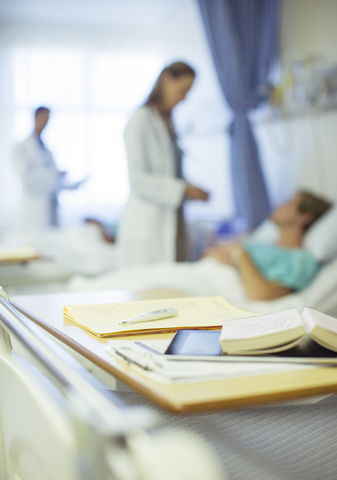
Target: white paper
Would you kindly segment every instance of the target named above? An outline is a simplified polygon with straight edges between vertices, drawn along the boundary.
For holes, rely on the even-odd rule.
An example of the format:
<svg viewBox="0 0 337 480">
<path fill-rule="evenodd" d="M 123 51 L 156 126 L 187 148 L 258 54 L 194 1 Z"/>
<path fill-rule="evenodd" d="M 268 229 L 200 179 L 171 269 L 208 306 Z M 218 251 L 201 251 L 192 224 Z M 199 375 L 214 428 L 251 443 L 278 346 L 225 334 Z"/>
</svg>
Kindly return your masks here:
<svg viewBox="0 0 337 480">
<path fill-rule="evenodd" d="M 145 370 L 132 364 L 134 368 L 147 377 L 161 383 L 185 383 L 205 381 L 209 381 L 217 379 L 226 379 L 238 377 L 244 377 L 278 373 L 299 370 L 304 370 L 310 368 L 320 368 L 319 366 L 285 363 L 274 363 L 266 361 L 265 363 L 249 362 L 232 362 L 220 361 L 214 362 L 206 361 L 186 361 L 167 359 L 163 356 L 159 354 L 153 354 L 148 350 L 132 341 L 128 341 L 108 340 L 112 348 L 108 348 L 107 352 L 118 358 L 114 349 L 120 349 L 125 353 L 131 352 L 140 358 L 147 360 L 154 365 L 153 370 Z M 147 341 L 147 347 L 153 341 Z M 164 341 L 169 343 L 169 340 Z"/>
<path fill-rule="evenodd" d="M 159 339 L 157 340 L 141 340 L 135 343 L 146 348 L 148 348 L 157 352 L 157 353 L 164 354 L 166 351 L 172 340 L 173 339 Z"/>
</svg>

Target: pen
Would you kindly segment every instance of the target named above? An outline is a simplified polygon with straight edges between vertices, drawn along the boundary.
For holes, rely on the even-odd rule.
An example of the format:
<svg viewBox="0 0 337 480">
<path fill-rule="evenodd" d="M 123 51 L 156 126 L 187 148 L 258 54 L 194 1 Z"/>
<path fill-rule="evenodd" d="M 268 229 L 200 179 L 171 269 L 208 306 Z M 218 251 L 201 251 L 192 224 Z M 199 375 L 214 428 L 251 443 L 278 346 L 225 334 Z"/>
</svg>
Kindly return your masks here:
<svg viewBox="0 0 337 480">
<path fill-rule="evenodd" d="M 134 317 L 128 318 L 130 319 L 121 320 L 118 325 L 127 325 L 137 323 L 157 320 L 172 317 L 177 315 L 178 313 L 177 309 L 173 308 L 166 308 L 164 309 L 147 312 L 145 312 Z"/>
<path fill-rule="evenodd" d="M 134 352 L 130 351 L 129 352 L 127 348 L 120 348 L 122 349 L 113 348 L 114 352 L 119 356 L 125 360 L 130 363 L 132 363 L 144 369 L 145 370 L 153 370 L 155 364 L 152 360 L 151 358 L 143 358 L 142 356 L 138 355 Z"/>
</svg>

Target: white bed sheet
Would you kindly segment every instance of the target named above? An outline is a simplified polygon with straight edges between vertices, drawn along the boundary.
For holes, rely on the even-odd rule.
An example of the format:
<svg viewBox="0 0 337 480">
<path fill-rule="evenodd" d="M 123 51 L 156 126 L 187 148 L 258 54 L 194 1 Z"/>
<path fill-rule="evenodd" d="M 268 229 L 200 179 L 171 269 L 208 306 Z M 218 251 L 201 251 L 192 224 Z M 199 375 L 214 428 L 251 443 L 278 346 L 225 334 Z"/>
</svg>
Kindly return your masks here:
<svg viewBox="0 0 337 480">
<path fill-rule="evenodd" d="M 328 314 L 337 316 L 337 259 L 322 268 L 318 275 L 306 289 L 300 292 L 291 294 L 273 301 L 250 301 L 246 296 L 239 277 L 237 270 L 232 267 L 223 265 L 213 259 L 207 258 L 194 263 L 164 263 L 148 266 L 131 267 L 112 271 L 92 278 L 88 278 L 81 275 L 75 275 L 66 283 L 22 288 L 9 290 L 8 294 L 43 293 L 70 291 L 84 291 L 118 289 L 128 289 L 139 290 L 161 288 L 168 288 L 182 291 L 188 294 L 204 296 L 222 295 L 233 305 L 259 313 L 267 313 L 295 307 L 300 311 L 306 306 L 310 306 Z"/>
<path fill-rule="evenodd" d="M 103 238 L 100 231 L 96 225 L 87 223 L 63 229 L 52 228 L 25 234 L 13 233 L 1 237 L 1 243 L 9 246 L 30 245 L 36 247 L 41 254 L 49 259 L 29 262 L 23 265 L 18 264 L 0 265 L 0 281 L 7 289 L 11 286 L 39 284 L 49 282 L 64 282 L 77 273 L 89 276 L 97 275 L 112 270 L 118 266 L 118 248 L 115 244 L 107 243 Z"/>
<path fill-rule="evenodd" d="M 311 284 L 301 292 L 294 293 L 273 301 L 252 301 L 248 299 L 245 293 L 237 270 L 232 267 L 224 265 L 212 259 L 205 259 L 191 264 L 186 263 L 180 264 L 160 264 L 151 266 L 126 269 L 110 273 L 95 279 L 86 279 L 76 276 L 67 286 L 72 290 L 82 290 L 122 288 L 140 289 L 153 288 L 171 288 L 195 295 L 222 295 L 232 304 L 245 309 L 262 313 L 272 312 L 294 307 L 301 311 L 306 305 L 332 315 L 337 315 L 337 259 L 323 267 Z"/>
</svg>

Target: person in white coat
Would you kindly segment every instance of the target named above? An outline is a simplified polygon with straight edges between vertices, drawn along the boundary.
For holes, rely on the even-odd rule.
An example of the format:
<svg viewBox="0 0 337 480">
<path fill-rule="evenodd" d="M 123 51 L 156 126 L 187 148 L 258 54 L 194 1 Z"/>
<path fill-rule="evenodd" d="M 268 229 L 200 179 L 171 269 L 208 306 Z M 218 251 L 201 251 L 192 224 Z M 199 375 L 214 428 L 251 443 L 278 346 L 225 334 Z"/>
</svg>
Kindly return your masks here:
<svg viewBox="0 0 337 480">
<path fill-rule="evenodd" d="M 66 184 L 65 180 L 66 172 L 58 170 L 50 150 L 46 147 L 41 138 L 41 134 L 46 126 L 49 119 L 50 110 L 45 107 L 38 107 L 35 112 L 35 125 L 34 132 L 25 140 L 16 146 L 13 150 L 13 160 L 15 168 L 21 180 L 22 189 L 21 204 L 19 220 L 19 228 L 24 231 L 41 229 L 50 226 L 54 226 L 58 225 L 58 194 L 60 190 L 64 188 L 71 189 L 76 189 L 80 183 L 72 184 Z"/>
<path fill-rule="evenodd" d="M 125 131 L 125 141 L 129 168 L 130 194 L 121 223 L 118 237 L 123 265 L 145 264 L 166 261 L 187 261 L 187 245 L 183 214 L 183 200 L 196 200 L 207 201 L 209 196 L 207 192 L 187 182 L 182 175 L 182 150 L 179 148 L 171 116 L 172 109 L 184 98 L 194 82 L 196 72 L 184 62 L 177 62 L 165 68 L 160 74 L 145 104 L 139 108 L 127 124 Z"/>
</svg>

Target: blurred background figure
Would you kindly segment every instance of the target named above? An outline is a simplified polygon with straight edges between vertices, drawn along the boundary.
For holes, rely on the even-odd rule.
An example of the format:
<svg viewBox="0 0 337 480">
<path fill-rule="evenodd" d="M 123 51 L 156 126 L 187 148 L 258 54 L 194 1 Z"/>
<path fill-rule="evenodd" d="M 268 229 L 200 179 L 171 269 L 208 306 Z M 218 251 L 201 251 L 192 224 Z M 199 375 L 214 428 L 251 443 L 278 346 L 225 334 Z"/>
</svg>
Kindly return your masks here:
<svg viewBox="0 0 337 480">
<path fill-rule="evenodd" d="M 42 133 L 48 123 L 50 112 L 48 108 L 41 106 L 35 110 L 35 125 L 34 132 L 25 140 L 16 146 L 13 151 L 13 160 L 15 168 L 20 177 L 22 185 L 22 189 L 21 206 L 19 218 L 19 228 L 24 231 L 35 230 L 58 225 L 58 194 L 61 189 L 77 189 L 81 182 L 71 183 L 66 183 L 66 171 L 60 171 L 57 167 L 50 151 L 45 145 L 41 138 Z"/>
<path fill-rule="evenodd" d="M 213 241 L 233 239 L 258 221 L 268 202 L 263 202 L 252 171 L 260 164 L 272 210 L 299 190 L 306 189 L 336 200 L 337 152 L 337 98 L 331 76 L 337 63 L 337 53 L 333 47 L 337 32 L 331 19 L 337 16 L 337 2 L 331 0 L 263 1 L 257 0 L 234 2 L 241 5 L 233 10 L 233 1 L 181 0 L 107 2 L 89 0 L 77 8 L 78 0 L 67 0 L 64 10 L 58 3 L 30 0 L 31 8 L 23 8 L 21 0 L 0 3 L 0 240 L 15 232 L 20 211 L 22 183 L 11 160 L 13 147 L 34 132 L 32 110 L 39 105 L 50 106 L 53 123 L 43 130 L 41 137 L 57 162 L 58 170 L 67 171 L 68 182 L 90 175 L 90 181 L 76 191 L 61 190 L 58 195 L 59 224 L 64 228 L 75 228 L 89 217 L 111 227 L 109 231 L 123 240 L 120 223 L 130 191 L 126 150 L 123 135 L 127 122 L 144 101 L 163 68 L 179 58 L 198 72 L 189 95 L 171 111 L 180 146 L 184 149 L 183 175 L 190 183 L 212 193 L 209 201 L 184 201 L 184 215 L 190 239 L 189 260 L 195 261 Z M 146 214 L 136 219 L 130 235 L 141 236 Z M 154 132 L 163 132 L 163 142 L 172 142 L 162 115 L 162 122 Z M 276 63 L 272 69 L 264 56 L 277 45 Z M 149 199 L 147 217 L 158 215 L 158 203 Z M 177 259 L 172 232 L 167 242 L 171 249 L 171 258 Z M 249 123 L 253 131 L 242 141 L 238 136 Z M 130 200 L 134 205 L 136 181 L 134 177 Z M 332 108 L 319 107 L 327 96 Z M 148 235 L 161 236 L 159 226 Z M 163 206 L 163 219 L 172 208 Z M 177 210 L 173 209 L 173 223 L 177 223 Z M 148 247 L 154 251 L 154 238 Z M 329 76 L 327 88 L 321 86 Z M 23 217 L 30 225 L 33 218 Z M 161 243 L 167 233 L 163 229 Z M 308 101 L 311 106 L 304 115 Z"/>
<path fill-rule="evenodd" d="M 186 181 L 182 174 L 182 160 L 183 152 L 180 148 L 171 116 L 173 108 L 183 100 L 191 88 L 195 78 L 195 71 L 184 62 L 175 62 L 161 72 L 145 104 L 139 108 L 128 123 L 125 130 L 125 141 L 127 153 L 131 191 L 121 223 L 119 239 L 121 246 L 123 265 L 143 264 L 164 261 L 185 261 L 187 257 L 187 244 L 183 213 L 183 200 L 194 200 L 207 201 L 209 196 L 207 192 Z"/>
</svg>

